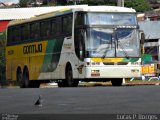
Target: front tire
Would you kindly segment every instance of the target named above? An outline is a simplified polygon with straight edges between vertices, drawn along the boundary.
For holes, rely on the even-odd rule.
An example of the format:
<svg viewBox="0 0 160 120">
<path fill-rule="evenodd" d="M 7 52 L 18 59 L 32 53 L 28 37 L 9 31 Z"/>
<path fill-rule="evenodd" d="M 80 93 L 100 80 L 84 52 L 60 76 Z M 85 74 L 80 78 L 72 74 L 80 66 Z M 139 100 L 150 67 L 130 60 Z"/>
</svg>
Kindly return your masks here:
<svg viewBox="0 0 160 120">
<path fill-rule="evenodd" d="M 66 80 L 62 80 L 58 82 L 56 83 L 58 83 L 58 87 L 67 87 L 67 83 Z"/>
<path fill-rule="evenodd" d="M 122 78 L 117 78 L 119 79 L 113 79 L 111 80 L 112 86 L 122 86 L 122 80 L 123 82 Z"/>
<path fill-rule="evenodd" d="M 30 81 L 30 87 L 33 88 L 39 88 L 40 86 L 40 82 L 36 80 L 32 81 Z"/>
<path fill-rule="evenodd" d="M 77 87 L 79 82 L 78 80 L 73 79 L 73 74 L 71 65 L 68 65 L 66 69 L 66 77 L 67 87 Z"/>
</svg>

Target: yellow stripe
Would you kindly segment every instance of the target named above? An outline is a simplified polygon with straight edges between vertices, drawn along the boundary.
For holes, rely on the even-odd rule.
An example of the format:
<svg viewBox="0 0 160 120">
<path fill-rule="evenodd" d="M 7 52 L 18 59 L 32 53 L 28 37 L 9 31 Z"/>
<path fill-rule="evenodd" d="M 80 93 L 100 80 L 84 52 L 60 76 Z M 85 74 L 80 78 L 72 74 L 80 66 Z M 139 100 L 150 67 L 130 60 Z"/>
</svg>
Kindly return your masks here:
<svg viewBox="0 0 160 120">
<path fill-rule="evenodd" d="M 91 58 L 92 61 L 97 62 L 120 62 L 124 59 L 122 58 L 103 58 L 105 59 L 101 58 Z"/>
<path fill-rule="evenodd" d="M 71 9 L 69 8 L 65 8 L 60 10 L 59 11 L 59 12 L 63 12 Z"/>
</svg>

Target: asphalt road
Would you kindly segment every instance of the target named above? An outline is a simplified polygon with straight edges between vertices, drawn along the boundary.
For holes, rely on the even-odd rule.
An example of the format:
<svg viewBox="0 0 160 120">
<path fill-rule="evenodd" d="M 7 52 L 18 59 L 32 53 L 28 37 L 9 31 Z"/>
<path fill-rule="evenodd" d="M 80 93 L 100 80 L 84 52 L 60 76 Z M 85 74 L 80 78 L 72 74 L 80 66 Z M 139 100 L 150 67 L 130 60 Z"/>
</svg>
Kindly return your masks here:
<svg viewBox="0 0 160 120">
<path fill-rule="evenodd" d="M 108 86 L 110 87 L 88 87 L 66 88 L 57 88 L 23 89 L 0 89 L 0 113 L 36 113 L 160 113 L 160 86 L 134 86 L 112 87 Z M 36 100 L 37 100 L 39 95 L 42 95 L 43 102 L 42 103 L 42 107 L 35 107 L 34 104 Z"/>
<path fill-rule="evenodd" d="M 150 86 L 130 86 L 114 87 L 110 86 L 104 87 L 87 87 L 65 88 L 42 88 L 32 89 L 8 88 L 10 89 L 4 88 L 0 88 L 0 113 L 3 114 L 40 114 L 160 114 L 160 86 L 152 85 Z M 41 107 L 35 106 L 34 104 L 38 98 L 39 95 L 41 95 L 43 100 Z"/>
</svg>

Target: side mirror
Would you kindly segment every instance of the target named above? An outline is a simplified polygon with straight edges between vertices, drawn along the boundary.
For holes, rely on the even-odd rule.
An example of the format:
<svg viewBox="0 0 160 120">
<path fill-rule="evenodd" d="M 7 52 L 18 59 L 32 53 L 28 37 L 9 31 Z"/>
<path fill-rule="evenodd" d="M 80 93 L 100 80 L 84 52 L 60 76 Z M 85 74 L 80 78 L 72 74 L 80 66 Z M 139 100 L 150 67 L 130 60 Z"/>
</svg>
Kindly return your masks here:
<svg viewBox="0 0 160 120">
<path fill-rule="evenodd" d="M 142 31 L 140 34 L 140 44 L 143 45 L 145 41 L 145 35 Z"/>
<path fill-rule="evenodd" d="M 144 48 L 145 36 L 146 35 L 142 32 L 140 32 L 140 40 L 141 52 L 143 55 L 145 53 Z"/>
</svg>

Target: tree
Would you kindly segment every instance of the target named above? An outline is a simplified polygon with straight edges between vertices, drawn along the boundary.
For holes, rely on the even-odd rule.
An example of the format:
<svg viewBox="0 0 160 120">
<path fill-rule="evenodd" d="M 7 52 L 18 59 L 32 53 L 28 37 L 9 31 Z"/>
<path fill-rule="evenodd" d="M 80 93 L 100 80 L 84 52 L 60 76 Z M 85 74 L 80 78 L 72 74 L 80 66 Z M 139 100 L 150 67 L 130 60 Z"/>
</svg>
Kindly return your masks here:
<svg viewBox="0 0 160 120">
<path fill-rule="evenodd" d="M 151 10 L 151 7 L 149 3 L 145 0 L 125 0 L 125 7 L 129 7 L 133 8 L 138 12 L 142 12 Z"/>
<path fill-rule="evenodd" d="M 57 5 L 67 5 L 67 0 L 55 0 L 57 1 Z"/>
<path fill-rule="evenodd" d="M 27 2 L 28 4 L 29 0 L 19 0 L 19 3 L 20 7 L 27 7 Z"/>
<path fill-rule="evenodd" d="M 146 11 L 151 10 L 151 7 L 148 1 L 150 0 L 124 0 L 125 7 L 129 7 L 133 8 L 137 11 L 139 12 L 143 12 Z M 117 0 L 84 0 L 81 2 L 79 3 L 81 4 L 96 5 L 112 5 L 116 6 L 117 4 Z M 152 0 L 152 2 L 155 2 L 155 0 Z"/>
<path fill-rule="evenodd" d="M 116 0 L 82 0 L 84 1 L 80 2 L 80 4 L 84 4 L 93 5 L 116 5 Z"/>
<path fill-rule="evenodd" d="M 157 4 L 159 2 L 156 0 L 147 0 L 149 3 L 153 4 Z"/>
<path fill-rule="evenodd" d="M 56 5 L 57 4 L 57 0 L 47 0 L 47 2 L 49 6 Z"/>
<path fill-rule="evenodd" d="M 5 56 L 5 52 L 6 46 L 5 48 L 6 42 L 6 31 L 2 32 L 0 34 L 0 84 L 4 84 L 5 82 L 5 78 L 6 68 L 5 70 L 6 64 Z"/>
</svg>

